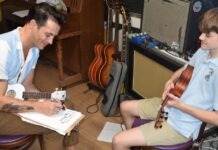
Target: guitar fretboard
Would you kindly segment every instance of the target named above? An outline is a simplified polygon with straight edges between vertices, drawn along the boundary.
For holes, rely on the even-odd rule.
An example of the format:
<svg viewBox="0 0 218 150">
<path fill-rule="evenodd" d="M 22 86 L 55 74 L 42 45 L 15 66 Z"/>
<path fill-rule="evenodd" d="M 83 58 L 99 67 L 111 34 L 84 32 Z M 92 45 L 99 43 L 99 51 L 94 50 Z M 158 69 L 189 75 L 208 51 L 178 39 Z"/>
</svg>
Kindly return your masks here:
<svg viewBox="0 0 218 150">
<path fill-rule="evenodd" d="M 122 32 L 122 43 L 121 56 L 121 60 L 122 62 L 126 62 L 126 53 L 125 55 L 126 48 L 126 44 L 127 42 L 126 39 L 127 41 L 126 36 L 126 32 L 130 33 L 131 28 L 131 24 L 130 17 L 128 17 L 128 20 L 126 14 L 124 7 L 123 5 L 121 8 L 121 13 L 123 17 Z"/>
<path fill-rule="evenodd" d="M 50 98 L 51 98 L 51 93 L 45 92 L 38 93 L 36 92 L 23 92 L 23 99 L 31 99 L 29 98 L 35 99 Z"/>
</svg>

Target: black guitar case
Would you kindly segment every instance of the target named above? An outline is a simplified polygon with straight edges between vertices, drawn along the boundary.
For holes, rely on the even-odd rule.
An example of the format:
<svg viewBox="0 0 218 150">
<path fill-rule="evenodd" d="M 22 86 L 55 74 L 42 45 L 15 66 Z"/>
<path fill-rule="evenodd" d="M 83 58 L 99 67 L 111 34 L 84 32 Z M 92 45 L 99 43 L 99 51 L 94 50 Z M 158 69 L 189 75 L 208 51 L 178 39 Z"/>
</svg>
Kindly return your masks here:
<svg viewBox="0 0 218 150">
<path fill-rule="evenodd" d="M 127 69 L 127 65 L 123 62 L 121 62 L 113 61 L 109 78 L 109 82 L 104 94 L 104 98 L 102 102 L 101 109 L 102 112 L 104 116 L 111 116 L 115 114 L 120 102 L 119 98 L 121 87 L 122 83 L 123 84 L 126 74 Z"/>
</svg>

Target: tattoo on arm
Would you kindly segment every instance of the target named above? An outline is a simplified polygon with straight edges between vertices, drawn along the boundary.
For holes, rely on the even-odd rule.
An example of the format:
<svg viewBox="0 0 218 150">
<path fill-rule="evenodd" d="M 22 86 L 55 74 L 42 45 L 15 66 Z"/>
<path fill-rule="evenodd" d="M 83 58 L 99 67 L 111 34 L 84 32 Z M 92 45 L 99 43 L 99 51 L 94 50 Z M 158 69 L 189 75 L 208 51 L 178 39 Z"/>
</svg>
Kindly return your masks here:
<svg viewBox="0 0 218 150">
<path fill-rule="evenodd" d="M 33 107 L 29 106 L 19 105 L 14 105 L 13 103 L 9 103 L 4 105 L 3 104 L 2 111 L 9 112 L 17 112 L 22 111 L 33 110 Z"/>
</svg>

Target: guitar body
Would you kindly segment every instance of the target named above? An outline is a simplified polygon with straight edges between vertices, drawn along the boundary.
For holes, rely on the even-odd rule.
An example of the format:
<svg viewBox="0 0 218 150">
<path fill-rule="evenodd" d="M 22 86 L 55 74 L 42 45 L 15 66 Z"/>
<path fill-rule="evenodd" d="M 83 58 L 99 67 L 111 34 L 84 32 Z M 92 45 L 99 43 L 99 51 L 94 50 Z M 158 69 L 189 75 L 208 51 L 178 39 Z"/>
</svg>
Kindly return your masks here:
<svg viewBox="0 0 218 150">
<path fill-rule="evenodd" d="M 188 85 L 190 80 L 191 80 L 192 74 L 194 68 L 192 66 L 188 65 L 186 69 L 184 70 L 179 78 L 176 82 L 173 89 L 170 90 L 170 94 L 171 93 L 176 96 L 179 97 L 181 97 L 182 94 L 185 90 Z M 161 128 L 162 126 L 163 121 L 167 119 L 166 112 L 164 112 L 164 108 L 167 103 L 167 102 L 169 99 L 169 97 L 167 96 L 161 105 L 161 107 L 158 113 L 155 124 L 155 128 Z"/>
<path fill-rule="evenodd" d="M 95 44 L 94 50 L 95 54 L 95 57 L 89 67 L 88 75 L 90 82 L 94 85 L 99 87 L 99 86 L 97 82 L 97 72 L 102 64 L 103 62 L 102 54 L 103 52 L 103 44 Z"/>
<path fill-rule="evenodd" d="M 10 97 L 17 98 L 23 100 L 22 96 L 23 98 L 23 93 L 25 90 L 24 86 L 20 84 L 11 84 L 13 85 L 8 85 L 8 87 L 5 95 Z"/>
<path fill-rule="evenodd" d="M 103 49 L 102 57 L 103 59 L 103 63 L 100 67 L 97 73 L 97 81 L 99 86 L 104 89 L 107 87 L 109 79 L 109 75 L 111 70 L 112 63 L 114 59 L 113 60 L 113 55 L 114 55 L 116 51 L 115 49 L 115 45 L 112 41 L 112 43 L 106 44 Z"/>
</svg>

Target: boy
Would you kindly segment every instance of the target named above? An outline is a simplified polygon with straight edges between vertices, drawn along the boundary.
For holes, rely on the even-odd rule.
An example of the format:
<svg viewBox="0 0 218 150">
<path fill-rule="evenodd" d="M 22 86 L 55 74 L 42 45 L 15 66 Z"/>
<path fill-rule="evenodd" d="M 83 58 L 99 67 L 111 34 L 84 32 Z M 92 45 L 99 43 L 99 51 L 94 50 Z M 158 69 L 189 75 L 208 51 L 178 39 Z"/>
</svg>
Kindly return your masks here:
<svg viewBox="0 0 218 150">
<path fill-rule="evenodd" d="M 218 91 L 217 93 L 218 85 L 218 8 L 214 8 L 206 12 L 201 18 L 199 26 L 201 32 L 202 32 L 199 38 L 201 41 L 201 46 L 191 59 L 186 65 L 175 72 L 170 79 L 166 82 L 162 97 L 162 99 L 156 98 L 136 101 L 125 101 L 121 103 L 121 111 L 127 130 L 121 132 L 114 136 L 112 144 L 113 150 L 126 150 L 133 146 L 165 145 L 172 145 L 189 141 L 191 139 L 196 140 L 202 121 L 211 124 L 218 125 L 218 112 L 213 110 L 218 110 Z M 169 93 L 170 89 L 174 87 L 175 82 L 186 68 L 188 64 L 194 67 L 192 77 L 186 89 L 180 98 Z M 154 126 L 158 111 L 162 102 L 166 97 L 167 95 L 170 99 L 167 103 L 168 120 L 164 121 L 161 129 L 155 129 Z M 153 121 L 136 128 L 131 128 L 136 116 L 147 119 L 152 119 Z"/>
</svg>

